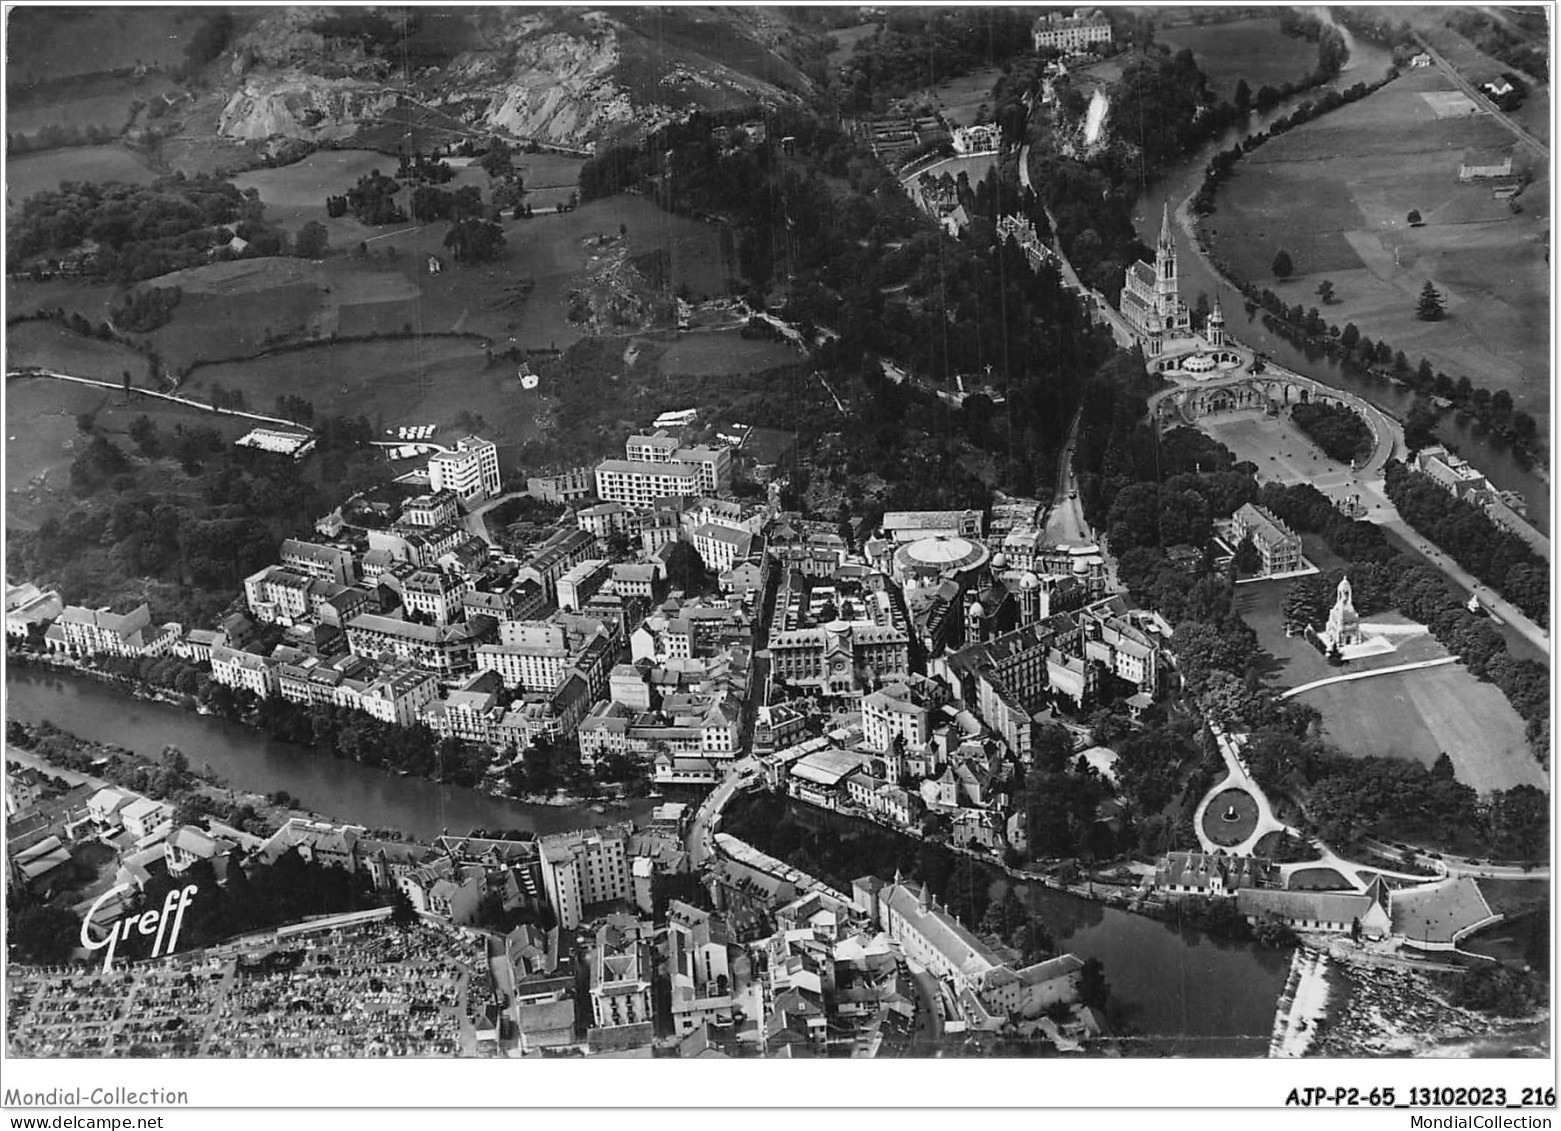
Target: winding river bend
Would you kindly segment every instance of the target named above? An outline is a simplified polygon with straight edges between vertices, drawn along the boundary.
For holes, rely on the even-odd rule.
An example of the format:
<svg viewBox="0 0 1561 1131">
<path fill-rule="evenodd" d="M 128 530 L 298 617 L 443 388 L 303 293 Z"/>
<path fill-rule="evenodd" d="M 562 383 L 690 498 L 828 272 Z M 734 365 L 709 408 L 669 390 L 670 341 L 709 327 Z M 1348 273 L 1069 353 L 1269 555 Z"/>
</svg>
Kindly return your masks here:
<svg viewBox="0 0 1561 1131">
<path fill-rule="evenodd" d="M 6 716 L 33 724 L 45 719 L 84 739 L 121 746 L 154 757 L 167 744 L 179 747 L 197 770 L 207 763 L 233 789 L 266 793 L 284 789 L 306 807 L 332 818 L 381 829 L 396 829 L 425 842 L 445 831 L 462 835 L 474 828 L 528 830 L 541 834 L 646 817 L 654 802 L 642 799 L 629 802 L 629 807 L 599 813 L 586 806 L 529 805 L 492 796 L 470 788 L 442 785 L 315 753 L 309 748 L 273 740 L 251 728 L 163 703 L 138 700 L 89 678 L 45 671 L 8 669 L 6 675 Z"/>
<path fill-rule="evenodd" d="M 1263 326 L 1261 311 L 1249 320 L 1244 315 L 1244 296 L 1214 273 L 1190 247 L 1191 233 L 1181 232 L 1178 265 L 1184 299 L 1193 304 L 1200 292 L 1222 300 L 1231 334 L 1246 345 L 1264 351 L 1278 363 L 1294 371 L 1355 394 L 1402 418 L 1407 412 L 1414 397 L 1410 390 L 1349 371 L 1325 356 L 1311 356 Z M 1301 99 L 1315 97 L 1315 92 L 1300 96 L 1221 134 L 1149 186 L 1135 206 L 1135 223 L 1140 240 L 1152 248 L 1159 235 L 1163 201 L 1169 200 L 1174 210 L 1201 186 L 1205 168 L 1212 157 L 1250 135 L 1267 129 L 1274 119 L 1290 112 Z M 1543 532 L 1549 534 L 1550 485 L 1542 473 L 1523 467 L 1505 444 L 1494 440 L 1472 419 L 1460 424 L 1450 413 L 1439 422 L 1438 431 L 1500 488 L 1520 492 L 1528 502 L 1530 521 Z M 1384 77 L 1391 65 L 1391 53 L 1356 37 L 1350 37 L 1351 54 L 1346 68 L 1327 88 L 1344 89 L 1358 82 L 1372 83 Z"/>
</svg>

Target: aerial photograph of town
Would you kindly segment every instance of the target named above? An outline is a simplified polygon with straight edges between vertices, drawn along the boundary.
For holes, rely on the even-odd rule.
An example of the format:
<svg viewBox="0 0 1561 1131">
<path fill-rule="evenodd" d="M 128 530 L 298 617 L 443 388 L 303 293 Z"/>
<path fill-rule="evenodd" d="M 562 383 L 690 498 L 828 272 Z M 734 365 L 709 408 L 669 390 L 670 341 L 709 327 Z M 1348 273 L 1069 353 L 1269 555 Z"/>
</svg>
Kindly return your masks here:
<svg viewBox="0 0 1561 1131">
<path fill-rule="evenodd" d="M 1550 7 L 1546 6 L 505 6 L 9 7 L 5 32 L 5 1055 L 11 1069 L 58 1058 L 906 1059 L 1541 1058 L 1552 1050 Z"/>
</svg>

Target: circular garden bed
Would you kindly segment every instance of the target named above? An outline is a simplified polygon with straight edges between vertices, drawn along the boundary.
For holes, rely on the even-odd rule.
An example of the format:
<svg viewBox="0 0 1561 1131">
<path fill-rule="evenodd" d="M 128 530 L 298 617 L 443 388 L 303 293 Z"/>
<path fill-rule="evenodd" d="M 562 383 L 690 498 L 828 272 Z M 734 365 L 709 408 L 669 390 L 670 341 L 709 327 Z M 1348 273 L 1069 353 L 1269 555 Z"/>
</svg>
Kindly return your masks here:
<svg viewBox="0 0 1561 1131">
<path fill-rule="evenodd" d="M 1224 848 L 1240 844 L 1249 838 L 1257 827 L 1259 812 L 1255 799 L 1244 789 L 1231 788 L 1222 791 L 1212 798 L 1202 817 L 1203 832 L 1212 842 Z"/>
</svg>

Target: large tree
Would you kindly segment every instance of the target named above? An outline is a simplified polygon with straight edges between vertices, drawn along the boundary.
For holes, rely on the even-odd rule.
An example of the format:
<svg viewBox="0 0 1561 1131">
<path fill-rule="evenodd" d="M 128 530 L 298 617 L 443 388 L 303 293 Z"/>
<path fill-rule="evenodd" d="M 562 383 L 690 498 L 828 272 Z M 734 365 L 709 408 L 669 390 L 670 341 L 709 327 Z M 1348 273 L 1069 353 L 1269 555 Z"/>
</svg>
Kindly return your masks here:
<svg viewBox="0 0 1561 1131">
<path fill-rule="evenodd" d="M 1426 321 L 1439 321 L 1444 317 L 1445 313 L 1442 297 L 1430 280 L 1426 280 L 1419 297 L 1416 314 L 1418 319 Z"/>
<path fill-rule="evenodd" d="M 456 260 L 460 262 L 482 262 L 497 258 L 503 251 L 505 244 L 503 231 L 498 224 L 472 217 L 460 221 L 453 225 L 444 241 L 446 247 L 452 249 Z"/>
<path fill-rule="evenodd" d="M 1285 250 L 1281 248 L 1276 255 L 1272 264 L 1272 273 L 1278 278 L 1288 278 L 1294 271 L 1294 265 L 1290 254 Z"/>
<path fill-rule="evenodd" d="M 294 244 L 295 254 L 299 257 L 311 259 L 322 259 L 328 247 L 329 233 L 325 226 L 317 221 L 312 220 L 305 223 L 297 234 Z"/>
</svg>

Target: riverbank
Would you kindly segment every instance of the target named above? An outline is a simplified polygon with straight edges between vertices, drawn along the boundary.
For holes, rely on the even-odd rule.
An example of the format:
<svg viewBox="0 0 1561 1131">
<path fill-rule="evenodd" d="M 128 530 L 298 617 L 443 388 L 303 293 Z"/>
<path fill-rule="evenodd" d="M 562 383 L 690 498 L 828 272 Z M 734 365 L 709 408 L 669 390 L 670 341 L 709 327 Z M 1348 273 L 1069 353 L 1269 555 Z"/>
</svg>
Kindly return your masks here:
<svg viewBox="0 0 1561 1131">
<path fill-rule="evenodd" d="M 579 804 L 531 804 L 475 789 L 408 776 L 270 737 L 264 732 L 212 713 L 204 714 L 153 698 L 130 695 L 120 686 L 73 670 L 39 666 L 7 668 L 6 677 L 7 718 L 24 723 L 67 723 L 71 733 L 90 741 L 122 747 L 154 761 L 167 744 L 183 750 L 195 770 L 210 769 L 236 791 L 263 794 L 284 791 L 310 809 L 366 828 L 395 830 L 425 844 L 442 834 L 482 829 L 494 832 L 548 834 L 648 818 L 657 799 L 632 797 L 615 802 L 611 811 L 599 813 L 593 806 L 607 807 L 606 799 Z"/>
<path fill-rule="evenodd" d="M 220 717 L 194 695 L 182 693 L 92 666 L 79 660 L 47 653 L 19 652 L 7 649 L 7 665 L 21 670 L 41 669 L 93 680 L 117 692 L 143 702 L 162 704 L 209 718 Z M 469 788 L 500 801 L 558 809 L 589 807 L 627 808 L 623 788 L 603 787 L 600 793 L 574 794 L 562 790 L 547 794 L 530 793 L 519 795 L 509 794 L 490 781 Z M 265 735 L 265 729 L 249 718 L 239 717 L 225 721 Z M 386 767 L 385 771 L 400 777 L 440 784 L 439 779 L 405 772 Z M 291 744 L 303 749 L 313 749 L 303 744 Z"/>
<path fill-rule="evenodd" d="M 1327 1015 L 1330 996 L 1330 986 L 1328 976 L 1329 961 L 1326 956 L 1303 947 L 1294 951 L 1290 977 L 1277 1005 L 1274 1032 L 1269 1051 L 1269 1058 L 1296 1058 L 1305 1056 L 1317 1037 L 1318 1025 Z"/>
<path fill-rule="evenodd" d="M 1548 1009 L 1515 1019 L 1494 1016 L 1450 1004 L 1434 973 L 1337 961 L 1331 972 L 1348 994 L 1346 1004 L 1316 1025 L 1320 1035 L 1306 1055 L 1320 1057 L 1451 1056 L 1548 1056 Z"/>
<path fill-rule="evenodd" d="M 48 728 L 23 724 L 23 733 L 6 735 L 5 759 L 8 766 L 13 762 L 63 780 L 70 785 L 86 784 L 96 790 L 108 787 L 132 789 L 121 774 L 106 776 L 93 770 L 129 760 L 137 766 L 154 769 L 157 762 L 119 746 L 87 740 L 51 724 Z M 183 792 L 198 797 L 209 815 L 241 832 L 265 838 L 292 819 L 333 820 L 330 816 L 303 807 L 300 799 L 278 800 L 280 795 L 234 790 L 216 776 L 194 771 Z M 404 839 L 397 830 L 370 830 L 381 839 Z M 151 792 L 152 799 L 173 803 L 179 799 Z M 16 745 L 17 741 L 33 741 L 46 749 Z M 83 761 L 92 769 L 79 768 Z M 62 754 L 71 760 L 61 761 Z"/>
</svg>

